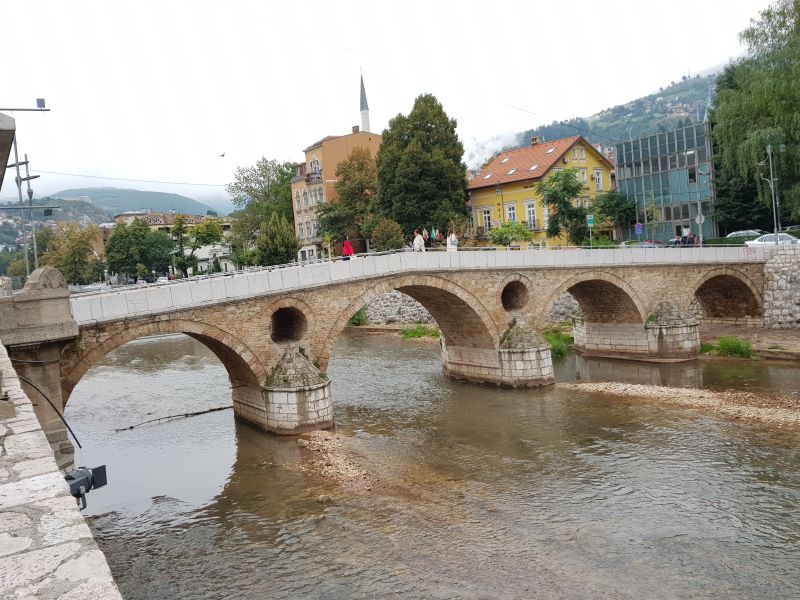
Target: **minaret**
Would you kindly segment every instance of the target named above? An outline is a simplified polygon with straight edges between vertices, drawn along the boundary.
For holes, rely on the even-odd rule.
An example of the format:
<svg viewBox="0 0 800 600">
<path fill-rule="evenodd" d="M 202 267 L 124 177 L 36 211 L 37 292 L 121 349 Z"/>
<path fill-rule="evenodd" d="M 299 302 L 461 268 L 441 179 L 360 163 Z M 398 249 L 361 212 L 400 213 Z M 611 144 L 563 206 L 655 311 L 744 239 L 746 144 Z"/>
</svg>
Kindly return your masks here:
<svg viewBox="0 0 800 600">
<path fill-rule="evenodd" d="M 362 74 L 360 85 L 360 101 L 361 123 L 361 130 L 364 132 L 370 132 L 369 109 Z"/>
</svg>

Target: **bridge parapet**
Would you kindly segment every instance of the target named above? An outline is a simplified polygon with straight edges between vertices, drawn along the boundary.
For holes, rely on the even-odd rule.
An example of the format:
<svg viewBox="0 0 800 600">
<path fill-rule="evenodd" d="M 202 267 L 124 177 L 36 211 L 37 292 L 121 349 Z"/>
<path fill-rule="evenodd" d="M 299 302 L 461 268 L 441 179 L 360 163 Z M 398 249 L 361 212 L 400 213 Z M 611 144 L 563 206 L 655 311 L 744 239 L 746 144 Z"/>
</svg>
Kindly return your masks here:
<svg viewBox="0 0 800 600">
<path fill-rule="evenodd" d="M 79 324 L 110 321 L 136 316 L 155 315 L 198 306 L 247 299 L 275 293 L 298 291 L 339 283 L 383 276 L 426 271 L 443 271 L 575 268 L 643 266 L 650 265 L 686 265 L 765 262 L 770 248 L 711 247 L 707 248 L 621 248 L 594 250 L 578 248 L 557 250 L 428 252 L 424 253 L 404 252 L 358 256 L 348 261 L 336 260 L 224 274 L 137 288 L 75 295 L 71 299 L 72 313 Z"/>
</svg>

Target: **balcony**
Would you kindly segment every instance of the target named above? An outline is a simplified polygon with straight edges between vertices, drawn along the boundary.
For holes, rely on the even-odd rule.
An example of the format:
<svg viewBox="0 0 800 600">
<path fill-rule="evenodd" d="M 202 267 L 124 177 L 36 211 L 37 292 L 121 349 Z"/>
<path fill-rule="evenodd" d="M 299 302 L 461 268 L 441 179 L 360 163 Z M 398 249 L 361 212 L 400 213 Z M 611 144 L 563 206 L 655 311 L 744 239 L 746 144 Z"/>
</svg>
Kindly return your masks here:
<svg viewBox="0 0 800 600">
<path fill-rule="evenodd" d="M 306 172 L 305 179 L 306 184 L 315 184 L 322 183 L 322 172 L 321 171 L 317 172 L 313 172 L 307 173 Z"/>
</svg>

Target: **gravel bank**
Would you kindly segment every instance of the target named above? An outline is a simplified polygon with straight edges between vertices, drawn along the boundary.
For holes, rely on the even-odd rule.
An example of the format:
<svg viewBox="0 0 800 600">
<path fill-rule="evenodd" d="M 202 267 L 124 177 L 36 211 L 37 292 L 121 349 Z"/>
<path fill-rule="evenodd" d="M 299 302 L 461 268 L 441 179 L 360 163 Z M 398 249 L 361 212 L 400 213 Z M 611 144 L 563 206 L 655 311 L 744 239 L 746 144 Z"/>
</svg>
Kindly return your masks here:
<svg viewBox="0 0 800 600">
<path fill-rule="evenodd" d="M 301 467 L 304 471 L 317 474 L 327 479 L 331 480 L 357 488 L 369 490 L 375 478 L 351 459 L 337 435 L 331 432 L 324 431 L 315 431 L 298 438 L 298 446 L 305 449 L 310 455 Z"/>
<path fill-rule="evenodd" d="M 711 409 L 735 418 L 755 419 L 780 425 L 800 426 L 800 396 L 762 396 L 747 392 L 725 391 L 714 391 L 691 388 L 682 388 L 609 382 L 605 383 L 559 384 L 562 388 L 627 397 L 633 397 L 704 409 Z"/>
</svg>

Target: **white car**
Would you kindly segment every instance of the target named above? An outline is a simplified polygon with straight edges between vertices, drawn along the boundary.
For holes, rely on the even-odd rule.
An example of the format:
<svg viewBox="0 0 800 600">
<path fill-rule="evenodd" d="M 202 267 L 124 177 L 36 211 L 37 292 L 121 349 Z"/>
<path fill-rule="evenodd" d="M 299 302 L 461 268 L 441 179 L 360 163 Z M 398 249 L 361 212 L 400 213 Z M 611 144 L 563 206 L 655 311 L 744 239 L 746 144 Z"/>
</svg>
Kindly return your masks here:
<svg viewBox="0 0 800 600">
<path fill-rule="evenodd" d="M 761 230 L 754 229 L 745 230 L 735 231 L 731 233 L 726 236 L 728 238 L 740 237 L 759 236 L 766 234 L 768 232 Z"/>
<path fill-rule="evenodd" d="M 168 283 L 169 281 L 168 277 L 164 276 L 161 276 L 156 279 L 156 283 Z"/>
<path fill-rule="evenodd" d="M 748 246 L 761 246 L 776 245 L 776 233 L 764 235 L 754 240 L 750 240 L 743 242 Z M 777 233 L 777 242 L 779 245 L 790 244 L 797 244 L 800 240 L 791 235 L 784 233 Z"/>
</svg>

